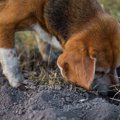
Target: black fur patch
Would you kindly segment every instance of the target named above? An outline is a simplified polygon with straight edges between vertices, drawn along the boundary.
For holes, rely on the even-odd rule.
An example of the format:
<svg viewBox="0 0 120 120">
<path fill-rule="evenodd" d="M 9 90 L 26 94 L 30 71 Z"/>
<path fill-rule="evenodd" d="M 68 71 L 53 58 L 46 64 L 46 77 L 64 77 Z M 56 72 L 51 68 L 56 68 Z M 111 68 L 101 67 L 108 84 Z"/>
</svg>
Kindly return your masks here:
<svg viewBox="0 0 120 120">
<path fill-rule="evenodd" d="M 67 22 L 69 22 L 68 18 L 68 14 L 67 11 L 68 13 L 69 0 L 48 0 L 47 10 L 46 8 L 45 11 L 45 15 L 47 16 L 48 22 L 54 30 L 55 29 L 65 40 L 68 36 L 69 30 L 68 31 L 69 27 L 69 23 Z"/>
<path fill-rule="evenodd" d="M 101 7 L 97 2 L 96 0 L 69 0 L 70 2 L 70 6 L 68 7 L 72 8 L 70 10 L 70 18 L 71 16 L 70 20 L 72 24 L 73 23 L 81 26 L 81 27 L 83 26 L 93 18 L 95 17 L 97 12 L 100 11 L 102 11 Z"/>
<path fill-rule="evenodd" d="M 77 31 L 81 31 L 82 29 L 85 25 L 87 23 L 93 18 L 95 17 L 97 12 L 102 10 L 100 6 L 97 2 L 96 0 L 48 0 L 47 7 L 46 5 L 45 12 L 45 17 L 46 17 L 48 21 L 47 21 L 51 28 L 55 30 L 61 36 L 65 39 L 67 39 L 70 35 L 71 33 L 69 32 L 76 32 L 74 31 L 72 31 L 71 28 L 75 28 L 79 29 Z"/>
</svg>

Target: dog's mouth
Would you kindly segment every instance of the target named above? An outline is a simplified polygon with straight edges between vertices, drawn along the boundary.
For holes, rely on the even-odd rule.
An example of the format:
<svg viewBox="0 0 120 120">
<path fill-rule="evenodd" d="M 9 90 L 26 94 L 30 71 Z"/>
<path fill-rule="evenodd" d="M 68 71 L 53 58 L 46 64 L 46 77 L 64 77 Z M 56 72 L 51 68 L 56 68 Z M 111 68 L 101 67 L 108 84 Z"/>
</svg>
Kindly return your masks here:
<svg viewBox="0 0 120 120">
<path fill-rule="evenodd" d="M 95 71 L 95 77 L 93 82 L 91 86 L 92 86 L 92 90 L 95 91 L 96 91 L 100 94 L 102 95 L 106 95 L 111 92 L 113 92 L 113 91 L 114 85 L 115 87 L 119 85 L 120 88 L 119 76 L 118 78 L 119 75 L 116 74 L 116 75 L 109 72 L 103 71 Z"/>
<path fill-rule="evenodd" d="M 108 94 L 110 84 L 108 72 L 107 70 L 105 71 L 106 70 L 102 71 L 104 70 L 99 71 L 101 70 L 96 70 L 95 73 L 94 79 L 92 85 L 91 84 L 92 91 L 97 92 L 100 94 L 107 95 L 107 92 Z"/>
</svg>

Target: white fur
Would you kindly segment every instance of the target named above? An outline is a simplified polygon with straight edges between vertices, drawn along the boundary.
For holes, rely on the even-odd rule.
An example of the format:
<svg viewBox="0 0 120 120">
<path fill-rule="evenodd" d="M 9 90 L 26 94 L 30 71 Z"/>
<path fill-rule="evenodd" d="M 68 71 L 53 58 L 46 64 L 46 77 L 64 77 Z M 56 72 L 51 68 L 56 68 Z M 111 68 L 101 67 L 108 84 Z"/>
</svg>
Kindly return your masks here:
<svg viewBox="0 0 120 120">
<path fill-rule="evenodd" d="M 37 42 L 38 47 L 42 57 L 44 61 L 48 61 L 49 57 L 48 53 L 47 55 L 48 51 L 47 53 L 42 51 L 44 50 L 42 49 L 41 48 L 42 45 L 41 42 L 42 41 L 44 40 L 41 40 L 36 32 L 35 33 L 34 35 Z"/>
<path fill-rule="evenodd" d="M 24 79 L 20 71 L 19 70 L 19 63 L 17 58 L 16 51 L 15 49 L 8 49 L 0 48 L 0 60 L 3 70 L 4 75 L 6 76 L 9 82 L 12 87 L 16 87 L 20 86 L 21 83 Z"/>
<path fill-rule="evenodd" d="M 57 65 L 60 70 L 62 76 L 65 77 L 65 75 L 63 73 L 63 69 L 58 63 L 57 61 Z"/>
<path fill-rule="evenodd" d="M 51 41 L 51 45 L 62 51 L 62 47 L 56 38 L 56 37 L 53 36 Z"/>
<path fill-rule="evenodd" d="M 55 47 L 61 50 L 62 50 L 62 48 L 60 44 L 57 40 L 56 37 L 52 36 L 45 31 L 39 24 L 36 24 L 32 26 L 32 28 L 36 33 L 37 31 L 37 33 L 39 37 L 39 39 L 41 39 L 46 42 Z"/>
<path fill-rule="evenodd" d="M 51 41 L 52 37 L 52 36 L 43 30 L 41 26 L 38 24 L 36 24 L 32 26 L 33 30 L 38 33 L 39 37 L 46 42 L 49 42 L 50 39 Z"/>
</svg>

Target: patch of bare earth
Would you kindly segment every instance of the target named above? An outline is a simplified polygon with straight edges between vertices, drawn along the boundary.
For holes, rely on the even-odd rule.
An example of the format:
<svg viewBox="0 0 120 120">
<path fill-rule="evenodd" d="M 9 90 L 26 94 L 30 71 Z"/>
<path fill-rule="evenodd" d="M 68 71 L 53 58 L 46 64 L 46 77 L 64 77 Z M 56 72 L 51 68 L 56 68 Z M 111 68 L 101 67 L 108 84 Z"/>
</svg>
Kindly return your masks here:
<svg viewBox="0 0 120 120">
<path fill-rule="evenodd" d="M 55 63 L 50 67 L 48 63 L 44 63 L 41 59 L 40 55 L 35 50 L 27 51 L 23 49 L 24 50 L 20 52 L 19 57 L 19 58 L 21 62 L 20 66 L 25 77 L 25 79 L 29 80 L 31 84 L 30 83 L 27 90 L 15 89 L 10 87 L 6 79 L 2 74 L 2 70 L 0 73 L 0 120 L 120 120 L 120 95 L 119 86 L 114 86 L 113 91 L 115 91 L 114 94 L 109 97 L 103 97 L 99 96 L 96 92 L 89 92 L 89 93 L 79 87 L 77 87 L 65 82 L 61 76 L 59 71 Z"/>
</svg>

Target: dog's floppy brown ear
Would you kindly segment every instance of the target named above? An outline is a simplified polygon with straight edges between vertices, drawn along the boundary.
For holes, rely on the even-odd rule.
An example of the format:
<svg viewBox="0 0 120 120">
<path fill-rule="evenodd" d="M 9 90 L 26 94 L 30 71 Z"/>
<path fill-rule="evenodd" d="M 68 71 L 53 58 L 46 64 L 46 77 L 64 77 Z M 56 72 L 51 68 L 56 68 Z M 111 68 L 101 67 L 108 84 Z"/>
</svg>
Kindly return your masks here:
<svg viewBox="0 0 120 120">
<path fill-rule="evenodd" d="M 77 83 L 86 89 L 89 89 L 87 90 L 91 89 L 91 85 L 94 79 L 95 72 L 96 60 L 95 58 L 86 57 L 84 58 L 80 61 L 80 62 L 75 65 L 75 71 L 78 76 L 78 78 Z"/>
<path fill-rule="evenodd" d="M 62 75 L 68 80 L 88 90 L 89 90 L 94 79 L 95 69 L 96 62 L 96 58 L 95 58 L 91 56 L 89 56 L 77 54 L 77 52 L 74 52 L 74 53 L 70 55 L 69 53 L 67 54 L 68 53 L 63 53 L 58 59 L 58 66 L 60 67 Z"/>
</svg>

